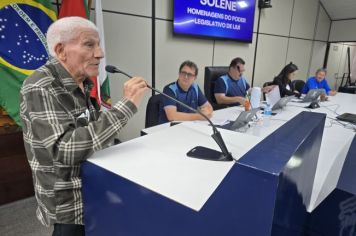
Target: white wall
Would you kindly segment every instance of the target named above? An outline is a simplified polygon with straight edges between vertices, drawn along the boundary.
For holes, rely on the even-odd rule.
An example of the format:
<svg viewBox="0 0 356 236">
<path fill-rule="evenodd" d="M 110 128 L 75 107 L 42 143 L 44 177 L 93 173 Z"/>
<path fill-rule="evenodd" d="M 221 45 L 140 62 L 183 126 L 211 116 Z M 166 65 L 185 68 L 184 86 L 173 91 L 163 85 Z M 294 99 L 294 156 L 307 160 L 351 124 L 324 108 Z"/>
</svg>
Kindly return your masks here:
<svg viewBox="0 0 356 236">
<path fill-rule="evenodd" d="M 320 67 L 323 63 L 331 21 L 325 11 L 320 5 L 318 0 L 273 0 L 271 9 L 263 9 L 261 12 L 261 19 L 257 49 L 255 72 L 254 81 L 254 86 L 261 86 L 264 82 L 273 80 L 273 77 L 277 75 L 284 66 L 291 61 L 297 65 L 299 69 L 296 79 L 304 80 L 312 74 L 315 69 Z"/>
<path fill-rule="evenodd" d="M 327 64 L 327 70 L 328 68 L 327 75 L 329 84 L 332 89 L 338 89 L 341 83 L 344 73 L 348 73 L 347 50 L 347 48 L 350 48 L 350 58 L 351 70 L 356 67 L 355 63 L 353 64 L 356 53 L 356 47 L 355 43 L 331 43 L 330 46 L 329 54 Z M 346 82 L 346 78 L 343 83 L 344 86 Z M 352 79 L 354 82 L 354 75 Z"/>
<path fill-rule="evenodd" d="M 356 19 L 351 19 L 353 20 L 343 20 L 333 21 L 331 27 L 329 41 L 332 42 L 343 42 L 356 41 Z"/>
<path fill-rule="evenodd" d="M 274 76 L 278 74 L 284 65 L 292 61 L 297 64 L 300 69 L 296 79 L 306 79 L 317 68 L 323 64 L 327 39 L 329 32 L 330 21 L 324 9 L 320 5 L 318 0 L 272 0 L 272 7 L 261 11 L 260 27 L 257 42 L 257 22 L 259 15 L 259 11 L 256 0 L 256 7 L 253 42 L 250 44 L 233 41 L 194 38 L 181 36 L 173 36 L 172 29 L 173 0 L 155 0 L 156 17 L 155 22 L 155 77 L 156 87 L 160 89 L 165 85 L 177 79 L 179 65 L 182 61 L 189 59 L 197 63 L 199 67 L 198 83 L 203 89 L 204 67 L 214 65 L 219 66 L 228 65 L 232 58 L 239 56 L 246 61 L 246 70 L 245 75 L 251 84 L 254 73 L 254 86 L 261 86 L 264 82 L 273 80 Z M 144 76 L 150 84 L 152 80 L 152 1 L 136 0 L 102 0 L 104 12 L 104 20 L 107 62 L 118 66 L 129 73 Z M 139 113 L 129 123 L 119 137 L 124 141 L 139 136 L 139 131 L 144 127 L 145 111 L 147 100 L 151 93 L 149 92 L 139 108 Z M 122 95 L 123 76 L 110 75 L 112 101 L 116 102 Z M 253 72 L 254 62 L 256 67 Z"/>
</svg>

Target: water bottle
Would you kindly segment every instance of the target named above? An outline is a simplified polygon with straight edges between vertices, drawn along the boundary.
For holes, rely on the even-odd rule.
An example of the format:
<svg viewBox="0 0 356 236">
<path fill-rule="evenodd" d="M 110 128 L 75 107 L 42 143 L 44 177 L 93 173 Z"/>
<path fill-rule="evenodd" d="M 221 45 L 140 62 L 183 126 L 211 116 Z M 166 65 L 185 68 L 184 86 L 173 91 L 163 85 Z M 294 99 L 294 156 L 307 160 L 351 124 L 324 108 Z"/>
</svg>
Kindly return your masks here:
<svg viewBox="0 0 356 236">
<path fill-rule="evenodd" d="M 264 111 L 264 116 L 263 120 L 264 126 L 269 126 L 271 117 L 272 115 L 272 110 L 271 105 L 267 103 L 266 106 L 266 107 Z"/>
<path fill-rule="evenodd" d="M 264 115 L 267 116 L 271 116 L 272 114 L 272 110 L 271 105 L 267 103 L 266 106 L 265 110 L 264 111 Z"/>
</svg>

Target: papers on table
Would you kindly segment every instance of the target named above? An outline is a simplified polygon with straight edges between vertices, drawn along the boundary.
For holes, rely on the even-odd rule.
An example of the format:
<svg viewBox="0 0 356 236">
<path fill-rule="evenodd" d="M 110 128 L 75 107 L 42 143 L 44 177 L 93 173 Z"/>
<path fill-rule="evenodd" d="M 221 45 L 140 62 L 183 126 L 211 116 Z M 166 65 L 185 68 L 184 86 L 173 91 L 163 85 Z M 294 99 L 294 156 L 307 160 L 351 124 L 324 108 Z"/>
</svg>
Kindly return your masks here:
<svg viewBox="0 0 356 236">
<path fill-rule="evenodd" d="M 281 97 L 280 96 L 279 86 L 274 86 L 274 87 L 271 91 L 266 94 L 266 98 L 267 104 L 271 104 L 269 105 L 272 107 L 279 101 Z"/>
<path fill-rule="evenodd" d="M 251 90 L 251 97 L 250 101 L 251 105 L 252 108 L 256 108 L 260 107 L 261 93 L 261 88 L 259 87 L 253 87 Z"/>
</svg>

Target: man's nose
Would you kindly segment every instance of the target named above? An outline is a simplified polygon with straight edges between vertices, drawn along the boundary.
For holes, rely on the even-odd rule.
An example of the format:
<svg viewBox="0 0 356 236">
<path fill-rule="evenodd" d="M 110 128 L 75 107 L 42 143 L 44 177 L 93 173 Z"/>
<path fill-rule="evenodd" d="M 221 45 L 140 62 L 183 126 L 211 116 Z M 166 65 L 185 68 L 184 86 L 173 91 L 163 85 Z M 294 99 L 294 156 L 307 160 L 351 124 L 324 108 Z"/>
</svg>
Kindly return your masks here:
<svg viewBox="0 0 356 236">
<path fill-rule="evenodd" d="M 105 56 L 103 51 L 101 47 L 97 47 L 95 51 L 94 56 L 97 58 L 103 58 Z"/>
</svg>

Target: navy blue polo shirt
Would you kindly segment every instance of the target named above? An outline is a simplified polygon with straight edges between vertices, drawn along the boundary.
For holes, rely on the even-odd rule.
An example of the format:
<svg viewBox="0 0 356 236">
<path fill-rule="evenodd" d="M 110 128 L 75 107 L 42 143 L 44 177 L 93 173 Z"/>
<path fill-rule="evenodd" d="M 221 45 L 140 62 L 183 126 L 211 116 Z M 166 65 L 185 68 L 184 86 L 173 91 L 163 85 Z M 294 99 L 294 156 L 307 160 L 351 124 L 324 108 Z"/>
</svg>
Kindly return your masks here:
<svg viewBox="0 0 356 236">
<path fill-rule="evenodd" d="M 246 80 L 242 75 L 239 80 L 235 80 L 232 78 L 227 74 L 222 76 L 217 79 L 215 85 L 214 94 L 225 94 L 225 96 L 230 97 L 237 97 L 235 96 L 245 97 L 250 87 Z M 230 104 L 233 105 L 241 105 L 238 103 L 233 103 L 235 104 Z"/>
<path fill-rule="evenodd" d="M 197 84 L 193 83 L 191 87 L 186 92 L 179 86 L 178 82 L 174 82 L 165 86 L 163 91 L 164 93 L 173 97 L 187 105 L 197 110 L 199 107 L 204 105 L 208 101 L 204 95 Z M 165 123 L 169 121 L 168 120 L 164 108 L 168 106 L 173 106 L 177 107 L 178 112 L 190 113 L 194 113 L 194 112 L 184 107 L 170 99 L 165 97 L 166 96 L 161 96 L 161 99 L 159 115 L 159 124 Z"/>
</svg>

